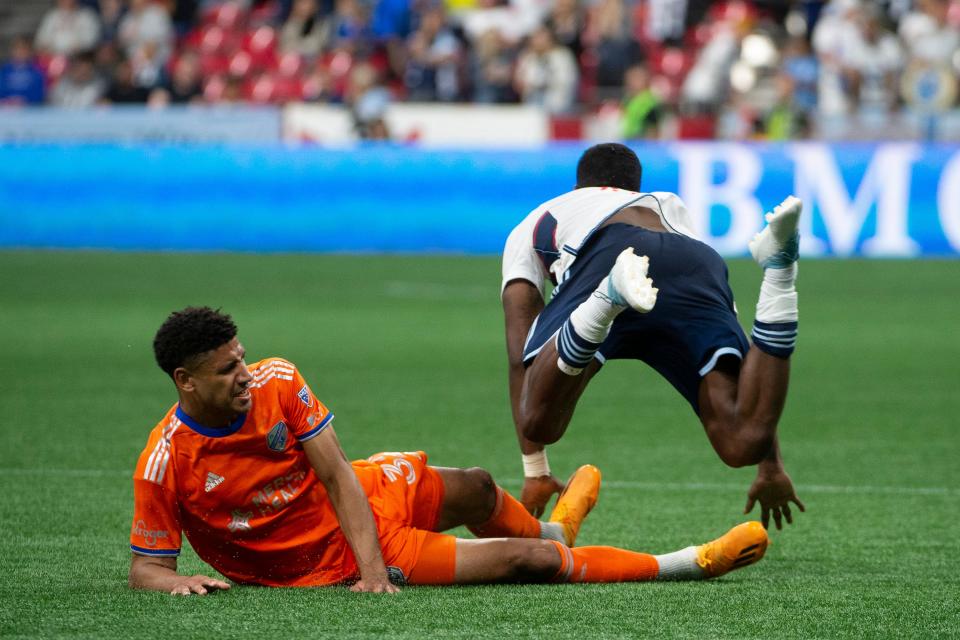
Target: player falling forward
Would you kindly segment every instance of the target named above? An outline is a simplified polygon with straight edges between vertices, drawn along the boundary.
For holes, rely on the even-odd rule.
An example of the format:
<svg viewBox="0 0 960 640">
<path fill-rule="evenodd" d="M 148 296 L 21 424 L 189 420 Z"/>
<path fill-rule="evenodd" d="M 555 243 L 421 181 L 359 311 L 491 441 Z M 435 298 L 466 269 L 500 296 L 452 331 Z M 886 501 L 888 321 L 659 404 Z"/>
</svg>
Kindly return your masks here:
<svg viewBox="0 0 960 640">
<path fill-rule="evenodd" d="M 798 312 L 795 287 L 800 201 L 791 196 L 766 217 L 768 225 L 750 244 L 751 253 L 764 270 L 751 346 L 737 320 L 725 262 L 713 249 L 696 239 L 686 208 L 676 194 L 639 192 L 642 167 L 634 152 L 620 144 L 599 144 L 585 151 L 577 166 L 577 188 L 537 207 L 511 232 L 504 249 L 502 289 L 513 415 L 524 460 L 525 480 L 521 500 L 533 514 L 540 515 L 551 494 L 563 486 L 550 472 L 543 446 L 562 437 L 586 386 L 607 359 L 640 359 L 655 369 L 681 393 L 697 413 L 716 452 L 728 466 L 758 465 L 758 474 L 748 492 L 747 513 L 759 500 L 765 528 L 771 512 L 779 529 L 782 517 L 792 523 L 790 501 L 803 510 L 781 461 L 776 429 L 786 399 L 790 358 L 796 341 Z M 545 307 L 545 281 L 549 279 L 557 286 Z"/>
<path fill-rule="evenodd" d="M 131 535 L 130 587 L 186 594 L 229 588 L 228 582 L 202 575 L 186 576 L 176 573 L 182 533 L 203 560 L 234 582 L 275 586 L 308 586 L 351 583 L 353 591 L 394 592 L 397 584 L 437 585 L 504 582 L 613 582 L 714 577 L 759 561 L 769 541 L 760 522 L 743 523 L 711 543 L 657 556 L 603 546 L 571 548 L 584 518 L 596 502 L 601 476 L 594 467 L 584 466 L 575 474 L 549 523 L 536 520 L 520 503 L 496 485 L 486 470 L 430 467 L 425 453 L 382 453 L 351 464 L 345 458 L 332 427 L 333 415 L 316 397 L 292 363 L 273 357 L 247 366 L 231 318 L 208 308 L 189 308 L 172 314 L 157 332 L 153 345 L 158 364 L 174 380 L 180 400 L 152 431 L 134 473 L 135 510 Z M 481 539 L 461 539 L 438 532 L 464 524 Z"/>
</svg>

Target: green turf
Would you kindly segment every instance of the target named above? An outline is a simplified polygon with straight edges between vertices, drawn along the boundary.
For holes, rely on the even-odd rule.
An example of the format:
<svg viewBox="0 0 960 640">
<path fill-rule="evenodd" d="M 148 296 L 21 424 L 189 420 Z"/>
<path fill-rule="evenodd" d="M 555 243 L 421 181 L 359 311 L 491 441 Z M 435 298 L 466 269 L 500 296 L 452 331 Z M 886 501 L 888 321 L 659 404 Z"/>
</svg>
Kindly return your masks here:
<svg viewBox="0 0 960 640">
<path fill-rule="evenodd" d="M 207 598 L 180 599 L 126 590 L 127 542 L 132 504 L 131 470 L 150 429 L 176 398 L 171 384 L 152 362 L 149 340 L 168 311 L 190 304 L 221 305 L 235 316 L 251 359 L 279 354 L 297 363 L 321 399 L 336 411 L 339 437 L 352 458 L 381 450 L 427 449 L 436 464 L 488 467 L 509 488 L 518 489 L 519 464 L 508 409 L 498 291 L 499 267 L 497 259 L 338 256 L 166 255 L 0 252 L 0 635 L 58 637 L 508 637 L 577 638 L 649 636 L 678 637 L 957 637 L 960 633 L 957 568 L 960 509 L 960 364 L 960 262 L 805 261 L 801 277 L 801 335 L 781 437 L 784 456 L 808 509 L 788 531 L 773 534 L 773 545 L 761 564 L 711 583 L 407 589 L 398 597 L 358 596 L 341 589 L 285 590 L 239 588 Z M 705 540 L 739 521 L 752 471 L 727 469 L 717 460 L 687 405 L 663 382 L 638 363 L 613 362 L 590 388 L 566 437 L 550 450 L 554 469 L 565 474 L 584 461 L 600 465 L 607 483 L 596 511 L 584 526 L 581 543 L 612 544 L 659 552 Z M 747 324 L 760 278 L 754 264 L 734 262 L 730 273 Z M 194 553 L 186 550 L 180 564 L 185 571 L 203 570 Z"/>
</svg>

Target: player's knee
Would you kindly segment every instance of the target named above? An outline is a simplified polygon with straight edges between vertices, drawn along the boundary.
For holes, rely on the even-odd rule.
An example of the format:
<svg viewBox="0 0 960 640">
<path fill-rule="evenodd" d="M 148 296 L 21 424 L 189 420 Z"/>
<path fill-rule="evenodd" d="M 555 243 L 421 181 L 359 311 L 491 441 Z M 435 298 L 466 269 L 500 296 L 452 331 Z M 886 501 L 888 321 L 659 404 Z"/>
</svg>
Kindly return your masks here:
<svg viewBox="0 0 960 640">
<path fill-rule="evenodd" d="M 769 430 L 756 428 L 751 425 L 742 430 L 738 436 L 730 439 L 725 446 L 718 448 L 718 453 L 725 464 L 735 468 L 756 465 L 768 454 L 773 444 L 773 438 Z"/>
<path fill-rule="evenodd" d="M 495 507 L 497 495 L 496 492 L 496 484 L 490 473 L 485 469 L 478 467 L 474 467 L 465 470 L 471 489 L 471 494 L 475 496 L 477 500 L 479 509 L 485 513 L 488 517 Z"/>
<path fill-rule="evenodd" d="M 511 546 L 508 556 L 511 578 L 516 581 L 527 582 L 537 582 L 551 579 L 560 569 L 560 558 L 555 546 L 551 541 L 527 539 L 515 541 Z"/>
</svg>

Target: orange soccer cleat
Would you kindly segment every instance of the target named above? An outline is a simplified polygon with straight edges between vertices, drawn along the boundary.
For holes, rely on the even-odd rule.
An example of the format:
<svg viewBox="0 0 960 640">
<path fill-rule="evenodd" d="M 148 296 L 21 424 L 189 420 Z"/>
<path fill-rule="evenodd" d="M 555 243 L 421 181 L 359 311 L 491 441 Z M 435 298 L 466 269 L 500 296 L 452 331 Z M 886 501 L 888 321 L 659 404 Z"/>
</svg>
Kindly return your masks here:
<svg viewBox="0 0 960 640">
<path fill-rule="evenodd" d="M 562 526 L 564 540 L 567 546 L 573 547 L 581 525 L 583 521 L 595 505 L 597 501 L 601 482 L 601 472 L 597 467 L 587 464 L 577 469 L 567 482 L 566 487 L 559 497 L 549 519 L 550 522 L 558 523 Z"/>
<path fill-rule="evenodd" d="M 736 526 L 717 539 L 697 547 L 697 563 L 704 572 L 706 578 L 711 578 L 721 576 L 733 570 L 742 568 L 757 562 L 763 557 L 769 542 L 766 531 L 760 522 L 750 521 Z"/>
</svg>

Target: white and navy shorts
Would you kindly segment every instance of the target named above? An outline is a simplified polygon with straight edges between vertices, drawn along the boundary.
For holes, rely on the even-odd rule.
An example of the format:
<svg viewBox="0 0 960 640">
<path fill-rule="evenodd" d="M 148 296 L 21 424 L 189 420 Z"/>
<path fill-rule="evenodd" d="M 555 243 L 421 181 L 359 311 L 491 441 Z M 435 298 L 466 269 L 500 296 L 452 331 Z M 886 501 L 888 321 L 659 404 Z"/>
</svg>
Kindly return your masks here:
<svg viewBox="0 0 960 640">
<path fill-rule="evenodd" d="M 629 309 L 619 315 L 595 357 L 602 363 L 609 359 L 638 359 L 650 365 L 675 387 L 699 414 L 698 398 L 701 378 L 716 367 L 718 361 L 740 363 L 751 345 L 737 319 L 726 263 L 712 248 L 701 242 L 679 234 L 652 231 L 626 224 L 612 224 L 597 230 L 579 251 L 577 259 L 531 329 L 524 351 L 524 364 L 529 365 L 547 342 L 552 339 L 575 308 L 585 300 L 610 271 L 618 255 L 627 247 L 633 247 L 637 255 L 646 255 L 650 258 L 649 276 L 659 291 L 656 306 L 645 315 Z"/>
</svg>

